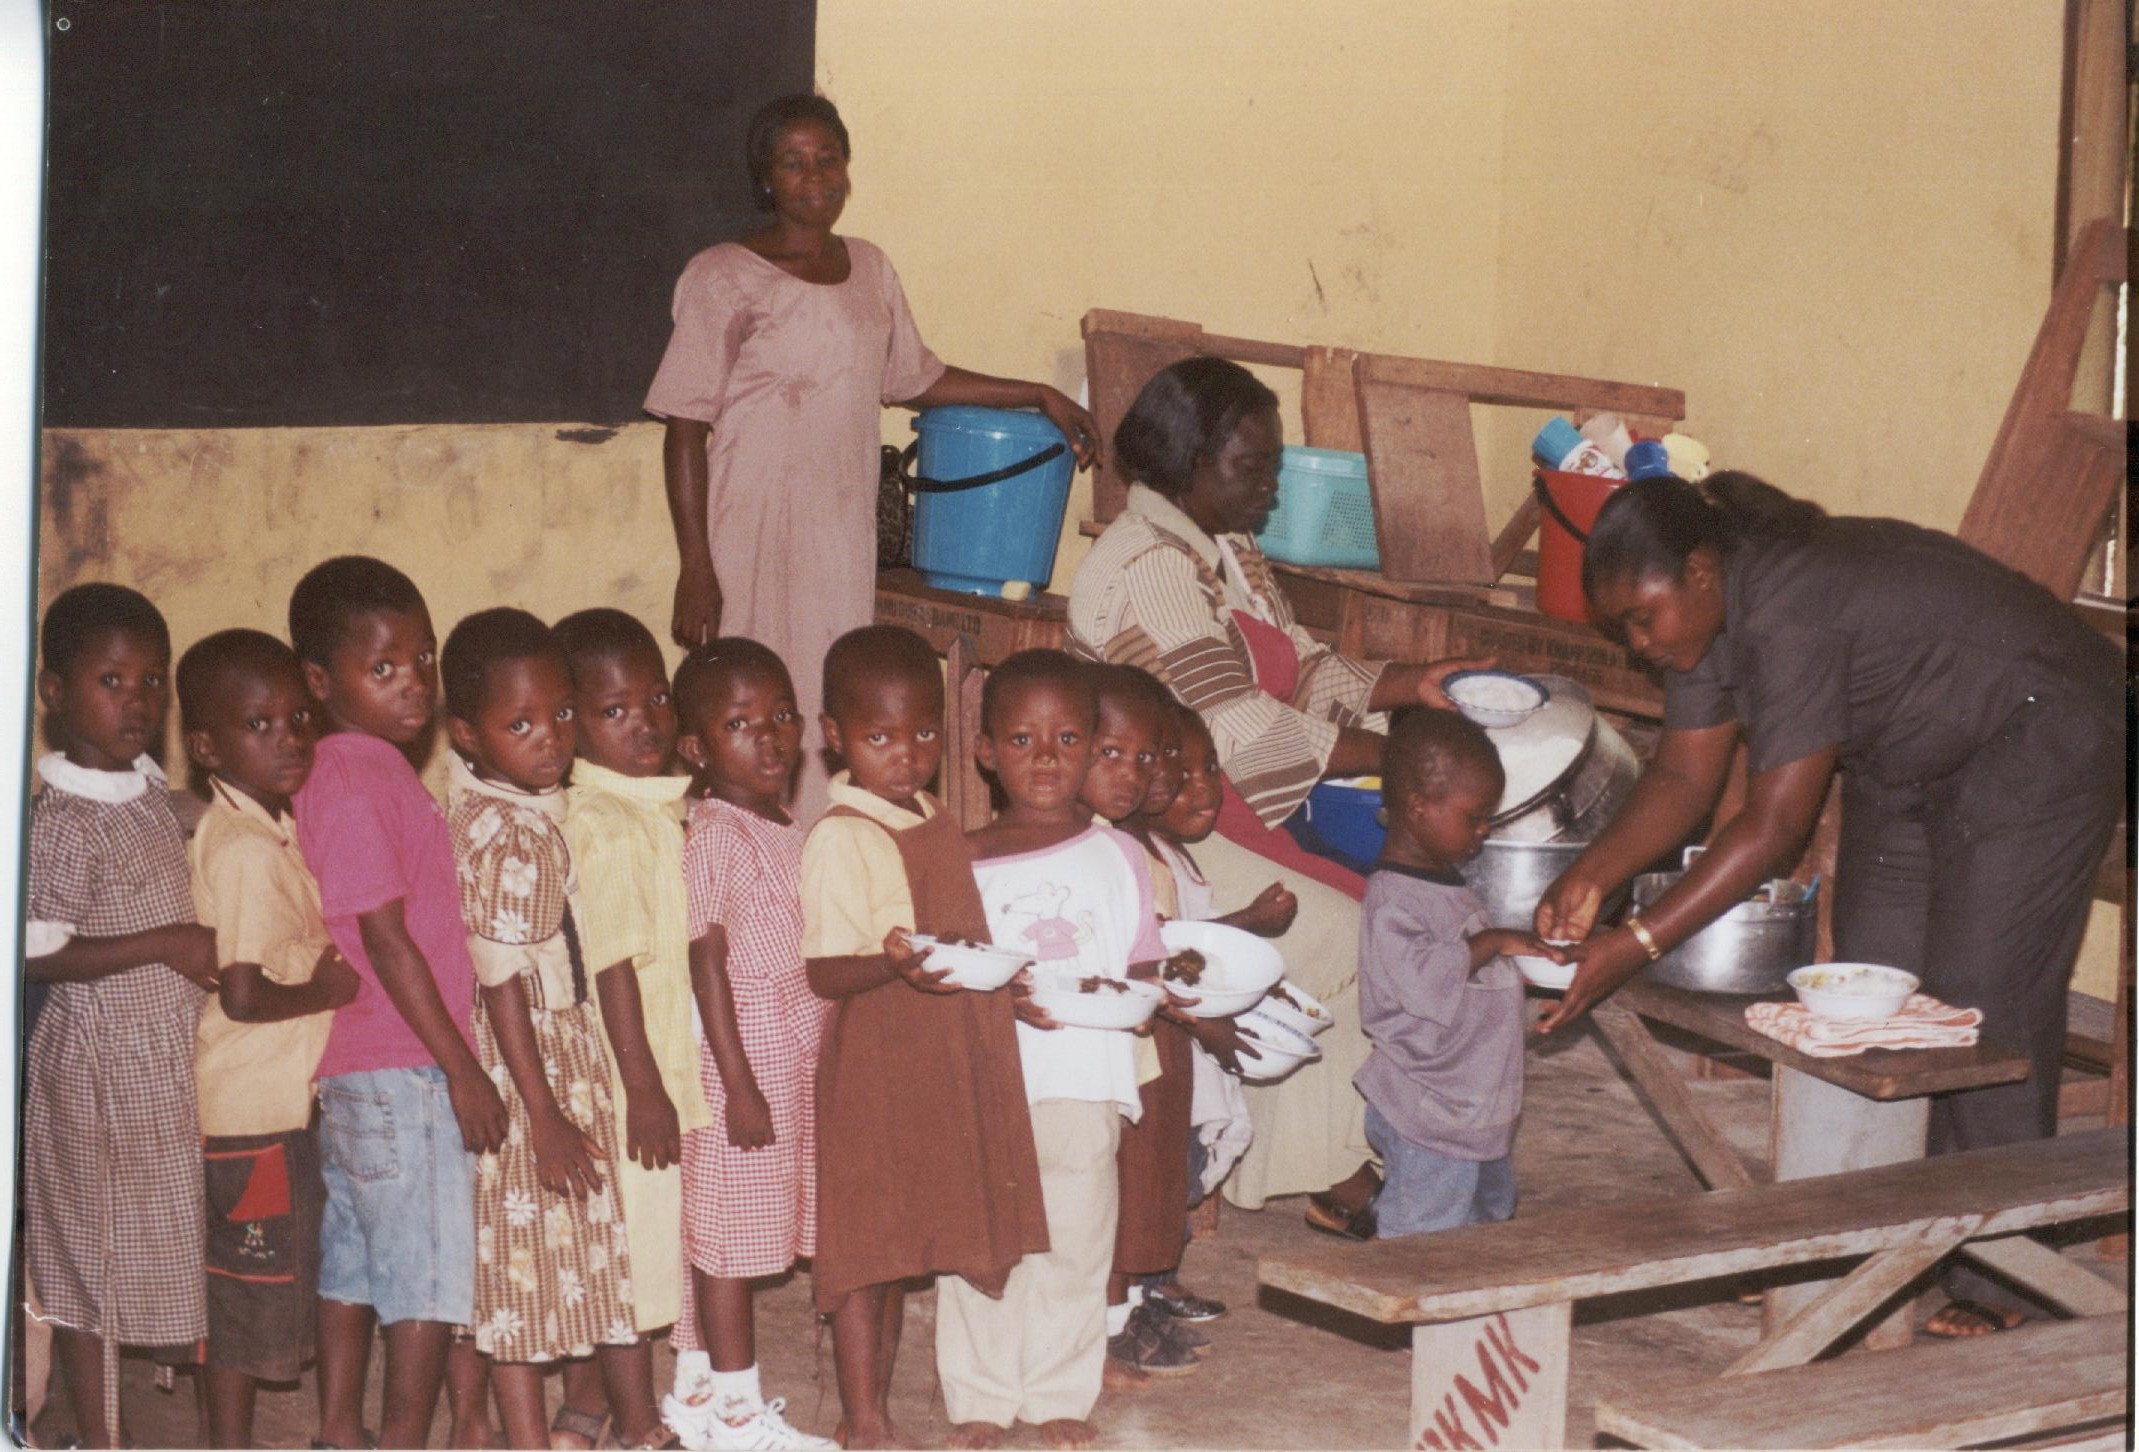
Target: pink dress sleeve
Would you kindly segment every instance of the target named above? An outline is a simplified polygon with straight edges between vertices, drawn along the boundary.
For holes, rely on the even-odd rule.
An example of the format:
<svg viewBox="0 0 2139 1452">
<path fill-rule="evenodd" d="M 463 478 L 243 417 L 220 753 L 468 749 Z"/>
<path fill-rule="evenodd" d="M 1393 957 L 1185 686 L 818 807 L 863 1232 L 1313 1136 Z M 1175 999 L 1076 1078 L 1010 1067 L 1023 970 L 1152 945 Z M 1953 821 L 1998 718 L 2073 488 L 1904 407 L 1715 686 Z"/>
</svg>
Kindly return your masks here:
<svg viewBox="0 0 2139 1452">
<path fill-rule="evenodd" d="M 923 343 L 896 272 L 888 258 L 878 251 L 880 280 L 891 321 L 880 400 L 887 405 L 907 402 L 925 391 L 942 377 L 946 365 Z"/>
<path fill-rule="evenodd" d="M 717 423 L 726 404 L 726 393 L 748 324 L 748 314 L 728 272 L 727 262 L 718 246 L 695 255 L 678 279 L 672 299 L 673 333 L 643 405 L 646 411 L 659 417 Z"/>
<path fill-rule="evenodd" d="M 695 808 L 688 825 L 683 862 L 688 901 L 687 930 L 692 942 L 702 937 L 715 923 L 725 926 L 737 920 L 744 906 L 746 844 L 742 834 L 720 806 L 708 801 Z"/>
</svg>

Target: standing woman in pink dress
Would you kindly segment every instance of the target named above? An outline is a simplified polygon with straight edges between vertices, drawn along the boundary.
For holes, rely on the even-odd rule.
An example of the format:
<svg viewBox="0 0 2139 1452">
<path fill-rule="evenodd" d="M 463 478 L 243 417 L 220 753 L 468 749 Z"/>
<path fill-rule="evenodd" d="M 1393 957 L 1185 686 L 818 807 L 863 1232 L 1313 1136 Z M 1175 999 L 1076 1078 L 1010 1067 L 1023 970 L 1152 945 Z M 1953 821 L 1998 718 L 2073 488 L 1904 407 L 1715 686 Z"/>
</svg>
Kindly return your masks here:
<svg viewBox="0 0 2139 1452">
<path fill-rule="evenodd" d="M 833 639 L 873 618 L 876 492 L 882 407 L 962 404 L 1040 410 L 1064 433 L 1082 466 L 1089 464 L 1097 428 L 1086 411 L 1051 385 L 979 375 L 943 363 L 923 344 L 891 262 L 871 243 L 833 234 L 849 193 L 850 138 L 834 106 L 819 96 L 800 94 L 779 98 L 758 111 L 748 131 L 747 159 L 758 205 L 774 214 L 767 227 L 694 256 L 674 289 L 672 338 L 646 398 L 645 409 L 667 422 L 663 470 L 680 559 L 671 634 L 688 648 L 723 634 L 754 637 L 789 663 L 806 725 L 819 717 L 822 660 Z M 823 805 L 825 775 L 815 752 L 806 750 L 797 820 L 809 821 Z"/>
</svg>

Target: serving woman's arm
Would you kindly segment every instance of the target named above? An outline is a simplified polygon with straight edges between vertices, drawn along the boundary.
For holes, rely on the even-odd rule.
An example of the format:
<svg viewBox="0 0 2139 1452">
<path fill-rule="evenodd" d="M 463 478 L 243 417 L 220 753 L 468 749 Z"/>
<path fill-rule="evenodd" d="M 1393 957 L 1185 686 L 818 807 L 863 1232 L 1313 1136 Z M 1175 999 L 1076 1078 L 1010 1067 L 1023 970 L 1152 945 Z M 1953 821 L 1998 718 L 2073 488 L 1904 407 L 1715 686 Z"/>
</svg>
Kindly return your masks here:
<svg viewBox="0 0 2139 1452">
<path fill-rule="evenodd" d="M 673 417 L 666 420 L 663 450 L 664 480 L 669 511 L 677 543 L 680 570 L 674 597 L 671 636 L 688 650 L 718 636 L 723 600 L 711 555 L 707 523 L 709 478 L 706 451 L 711 425 L 696 419 Z"/>
<path fill-rule="evenodd" d="M 964 405 L 1010 409 L 1036 407 L 1061 431 L 1074 453 L 1080 468 L 1091 466 L 1100 434 L 1090 413 L 1059 390 L 1040 383 L 979 374 L 948 365 L 933 385 L 901 405 L 918 409 L 949 405 Z"/>
<path fill-rule="evenodd" d="M 1739 903 L 1797 851 L 1813 830 L 1834 772 L 1838 751 L 1831 746 L 1751 777 L 1746 804 L 1721 830 L 1672 887 L 1639 915 L 1657 951 L 1669 951 Z M 1651 961 L 1647 947 L 1632 930 L 1623 927 L 1587 941 L 1573 954 L 1579 971 L 1564 997 L 1539 1023 L 1539 1032 L 1549 1032 L 1580 1017 Z M 1620 825 L 1637 816 L 1639 789 L 1612 827 L 1548 893 L 1536 917 L 1540 936 L 1581 936 L 1565 930 L 1566 918 L 1555 917 L 1548 928 L 1547 903 L 1565 904 L 1561 888 Z M 1658 812 L 1658 822 L 1627 830 L 1612 851 L 1633 851 L 1633 841 L 1654 841 L 1667 812 L 1687 806 L 1689 782 L 1681 777 L 1668 789 L 1680 793 Z M 1664 841 L 1611 884 L 1615 887 L 1640 866 L 1682 840 L 1708 808 L 1702 807 L 1678 836 Z M 1727 725 L 1689 733 L 1665 733 L 1700 738 L 1736 731 Z M 1597 904 L 1589 900 L 1583 932 L 1593 923 Z M 1707 801 L 1711 807 L 1722 783 L 1720 771 Z M 1720 751 L 1724 771 L 1729 765 L 1729 741 Z"/>
</svg>

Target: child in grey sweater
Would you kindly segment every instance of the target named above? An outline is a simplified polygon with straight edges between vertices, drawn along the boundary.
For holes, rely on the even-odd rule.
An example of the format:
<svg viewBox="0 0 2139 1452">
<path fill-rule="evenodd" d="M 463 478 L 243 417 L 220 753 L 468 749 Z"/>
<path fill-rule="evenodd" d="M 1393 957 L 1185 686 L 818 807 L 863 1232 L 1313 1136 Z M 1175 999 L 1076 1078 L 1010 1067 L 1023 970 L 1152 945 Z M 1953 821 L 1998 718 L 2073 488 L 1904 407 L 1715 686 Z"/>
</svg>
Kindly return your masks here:
<svg viewBox="0 0 2139 1452">
<path fill-rule="evenodd" d="M 1454 712 L 1418 709 L 1397 720 L 1385 750 L 1382 787 L 1390 832 L 1361 904 L 1360 1015 L 1373 1052 L 1353 1080 L 1367 1101 L 1366 1134 L 1384 1161 L 1384 1181 L 1364 1230 L 1387 1239 L 1511 1217 L 1516 1202 L 1511 1149 L 1523 1091 L 1523 986 L 1508 953 L 1538 954 L 1563 962 L 1566 955 L 1525 932 L 1491 927 L 1480 899 L 1465 884 L 1457 869 L 1478 851 L 1505 783 L 1499 757 L 1483 730 Z"/>
</svg>

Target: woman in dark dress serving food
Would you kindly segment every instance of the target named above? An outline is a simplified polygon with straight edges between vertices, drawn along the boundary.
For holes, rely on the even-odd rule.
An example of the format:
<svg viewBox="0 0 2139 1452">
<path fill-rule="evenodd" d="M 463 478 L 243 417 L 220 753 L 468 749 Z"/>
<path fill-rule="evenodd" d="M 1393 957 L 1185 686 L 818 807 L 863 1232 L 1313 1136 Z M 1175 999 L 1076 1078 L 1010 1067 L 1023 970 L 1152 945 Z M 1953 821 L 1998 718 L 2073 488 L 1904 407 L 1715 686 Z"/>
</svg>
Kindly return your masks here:
<svg viewBox="0 0 2139 1452">
<path fill-rule="evenodd" d="M 1837 958 L 1895 965 L 1919 976 L 1926 994 L 1984 1012 L 1984 1036 L 2028 1055 L 2026 1082 L 1943 1095 L 1931 1105 L 1930 1153 L 1986 1147 L 2053 1135 L 2068 979 L 2087 918 L 2092 882 L 2123 801 L 2126 728 L 2118 651 L 2047 590 L 1947 535 L 1885 518 L 1833 518 L 1745 474 L 1718 473 L 1701 490 L 1672 477 L 1639 481 L 1617 491 L 1602 509 L 1585 551 L 1584 584 L 1596 624 L 1665 673 L 1665 726 L 1655 755 L 1620 815 L 1545 893 L 1535 916 L 1539 935 L 1584 940 L 1573 985 L 1540 1027 L 1548 1031 L 1577 1019 L 1656 957 L 1683 942 L 1789 864 L 1809 835 L 1836 770 L 1843 772 L 1842 833 L 1833 886 Z M 1602 902 L 1641 870 L 1688 839 L 1717 803 L 1740 736 L 1748 746 L 1748 801 L 1670 890 L 1622 927 L 1592 934 Z M 2017 1324 L 2020 1304 L 1983 1276 L 1949 1270 L 1949 1302 L 1925 1329 L 1947 1337 L 1979 1334 Z"/>
</svg>

